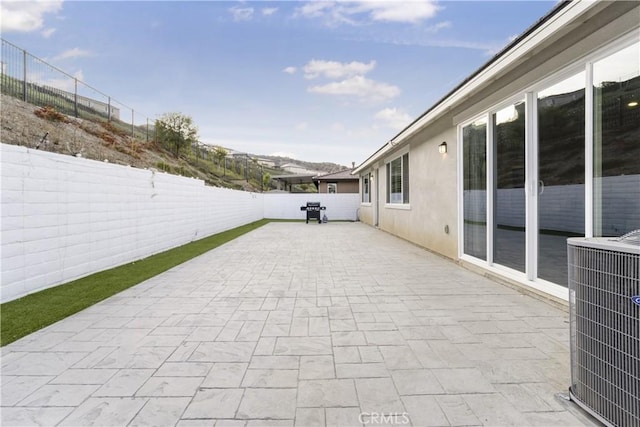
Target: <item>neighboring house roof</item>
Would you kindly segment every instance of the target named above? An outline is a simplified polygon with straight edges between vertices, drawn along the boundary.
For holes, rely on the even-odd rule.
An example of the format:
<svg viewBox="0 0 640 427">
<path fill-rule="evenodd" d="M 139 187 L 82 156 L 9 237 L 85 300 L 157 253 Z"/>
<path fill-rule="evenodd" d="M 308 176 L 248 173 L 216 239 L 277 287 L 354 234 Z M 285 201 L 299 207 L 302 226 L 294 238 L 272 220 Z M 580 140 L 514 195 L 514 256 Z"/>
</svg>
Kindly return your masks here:
<svg viewBox="0 0 640 427">
<path fill-rule="evenodd" d="M 353 170 L 350 169 L 326 174 L 313 176 L 313 179 L 317 181 L 328 181 L 351 180 L 357 180 L 360 178 L 351 174 Z"/>
<path fill-rule="evenodd" d="M 593 7 L 598 2 L 565 0 L 560 2 L 551 11 L 522 33 L 487 62 L 397 134 L 354 169 L 352 173 L 358 173 L 364 170 L 385 156 L 388 152 L 404 143 L 419 130 L 432 123 L 455 105 L 461 102 L 486 81 L 507 70 L 530 52 L 549 35 L 544 32 L 549 27 L 548 32 L 558 31 L 556 26 L 566 24 L 565 20 L 583 13 Z"/>
<path fill-rule="evenodd" d="M 286 175 L 277 175 L 270 177 L 275 180 L 284 182 L 288 185 L 295 184 L 303 184 L 307 183 L 309 184 L 314 183 L 313 179 L 313 175 L 309 174 L 290 174 Z"/>
</svg>

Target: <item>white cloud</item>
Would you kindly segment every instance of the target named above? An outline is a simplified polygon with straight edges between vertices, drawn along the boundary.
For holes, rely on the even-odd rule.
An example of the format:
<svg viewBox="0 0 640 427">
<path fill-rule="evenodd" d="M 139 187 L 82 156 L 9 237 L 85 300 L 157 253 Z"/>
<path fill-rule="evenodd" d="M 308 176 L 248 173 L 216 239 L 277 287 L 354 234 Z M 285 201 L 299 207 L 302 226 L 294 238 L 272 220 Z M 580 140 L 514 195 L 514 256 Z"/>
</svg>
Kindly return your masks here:
<svg viewBox="0 0 640 427">
<path fill-rule="evenodd" d="M 376 61 L 371 61 L 368 63 L 353 61 L 349 63 L 342 63 L 334 61 L 312 60 L 304 66 L 305 78 L 312 79 L 322 76 L 332 79 L 336 79 L 355 76 L 358 75 L 363 75 L 374 69 L 376 65 Z"/>
<path fill-rule="evenodd" d="M 308 129 L 308 123 L 306 122 L 300 122 L 302 123 L 298 123 L 295 127 L 296 130 L 304 131 Z"/>
<path fill-rule="evenodd" d="M 283 72 L 290 74 L 295 74 L 298 68 L 291 66 L 284 68 Z"/>
<path fill-rule="evenodd" d="M 426 28 L 425 31 L 432 33 L 436 33 L 443 29 L 450 28 L 452 27 L 452 23 L 449 21 L 442 21 Z"/>
<path fill-rule="evenodd" d="M 262 10 L 262 14 L 266 16 L 270 16 L 274 14 L 278 11 L 278 8 L 263 8 Z"/>
<path fill-rule="evenodd" d="M 302 7 L 296 9 L 295 16 L 302 16 L 308 18 L 317 18 L 324 17 L 335 7 L 335 3 L 330 1 L 313 1 L 305 3 Z"/>
<path fill-rule="evenodd" d="M 386 126 L 395 130 L 400 130 L 407 126 L 411 121 L 411 116 L 405 112 L 401 111 L 396 108 L 386 108 L 376 113 L 374 117 L 378 120 L 384 123 Z"/>
<path fill-rule="evenodd" d="M 65 51 L 58 55 L 54 57 L 55 60 L 59 60 L 78 57 L 87 56 L 91 56 L 90 52 L 77 48 L 73 48 Z"/>
<path fill-rule="evenodd" d="M 234 21 L 238 22 L 241 21 L 248 21 L 252 19 L 254 13 L 254 9 L 250 7 L 245 8 L 237 7 L 233 7 L 228 10 L 233 16 Z"/>
<path fill-rule="evenodd" d="M 380 21 L 384 22 L 411 23 L 415 24 L 435 16 L 440 8 L 434 0 L 413 0 L 411 1 L 338 1 L 334 2 L 324 1 L 309 2 L 296 10 L 295 16 L 301 16 L 307 18 L 323 19 L 325 23 L 329 25 L 348 24 L 355 25 L 370 22 Z"/>
<path fill-rule="evenodd" d="M 55 33 L 56 29 L 54 28 L 48 28 L 44 30 L 41 33 L 43 37 L 48 39 L 49 38 Z"/>
<path fill-rule="evenodd" d="M 370 14 L 371 18 L 375 21 L 401 22 L 410 23 L 416 23 L 434 16 L 438 10 L 438 7 L 434 1 L 430 0 L 425 0 L 419 1 L 363 1 L 359 2 L 359 9 L 366 13 Z"/>
<path fill-rule="evenodd" d="M 378 101 L 394 98 L 400 94 L 400 89 L 396 86 L 381 82 L 379 82 L 357 75 L 341 81 L 329 83 L 325 85 L 313 86 L 308 88 L 308 92 L 329 95 L 348 96 L 354 96 L 363 99 Z"/>
<path fill-rule="evenodd" d="M 2 31 L 7 32 L 14 31 L 27 32 L 39 30 L 44 26 L 44 14 L 59 12 L 62 8 L 63 0 L 52 0 L 39 2 L 31 1 L 4 1 L 0 2 L 0 11 Z"/>
<path fill-rule="evenodd" d="M 451 21 L 442 21 L 429 26 L 413 27 L 407 27 L 402 30 L 390 32 L 370 32 L 370 39 L 378 43 L 382 43 L 403 46 L 416 46 L 461 49 L 476 50 L 481 51 L 486 55 L 493 55 L 498 52 L 519 36 L 511 36 L 504 40 L 498 41 L 484 40 L 476 38 L 463 39 L 451 37 L 452 32 L 448 32 L 449 35 L 436 37 L 443 30 L 454 27 Z"/>
<path fill-rule="evenodd" d="M 411 37 L 398 37 L 385 39 L 381 38 L 377 41 L 396 45 L 413 46 L 420 46 L 446 48 L 465 49 L 483 51 L 485 55 L 493 55 L 502 49 L 506 45 L 501 42 L 499 43 L 487 41 L 473 41 L 454 39 L 435 39 Z"/>
<path fill-rule="evenodd" d="M 367 63 L 356 61 L 342 63 L 337 61 L 311 60 L 303 67 L 305 79 L 315 79 L 321 77 L 327 78 L 335 81 L 322 85 L 317 85 L 307 88 L 308 92 L 322 94 L 338 96 L 349 96 L 371 101 L 377 101 L 389 99 L 399 95 L 400 89 L 396 86 L 366 78 L 363 76 L 374 69 L 377 61 L 373 60 Z"/>
</svg>

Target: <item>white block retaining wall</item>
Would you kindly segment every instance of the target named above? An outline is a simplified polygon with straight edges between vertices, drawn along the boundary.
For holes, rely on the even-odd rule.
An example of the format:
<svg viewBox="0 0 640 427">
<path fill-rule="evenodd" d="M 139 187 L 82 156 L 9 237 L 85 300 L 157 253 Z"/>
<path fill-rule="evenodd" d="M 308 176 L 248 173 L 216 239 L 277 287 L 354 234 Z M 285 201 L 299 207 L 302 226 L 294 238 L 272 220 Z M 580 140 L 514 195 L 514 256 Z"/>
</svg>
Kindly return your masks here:
<svg viewBox="0 0 640 427">
<path fill-rule="evenodd" d="M 265 195 L 264 204 L 264 217 L 272 219 L 306 219 L 306 212 L 300 210 L 300 206 L 306 206 L 306 202 L 320 202 L 321 206 L 325 206 L 327 209 L 321 212 L 321 216 L 326 214 L 329 221 L 336 220 L 348 220 L 355 221 L 357 218 L 357 211 L 360 206 L 359 194 L 327 194 L 317 193 L 313 194 L 305 193 L 301 194 L 291 193 L 275 193 Z"/>
<path fill-rule="evenodd" d="M 203 181 L 161 173 L 28 149 L 24 147 L 1 144 L 1 220 L 1 301 L 8 301 L 32 292 L 69 281 L 95 272 L 126 263 L 229 229 L 263 218 L 263 195 L 205 186 Z"/>
<path fill-rule="evenodd" d="M 0 144 L 1 210 L 0 266 L 1 270 L 0 301 L 4 302 L 103 270 L 130 262 L 217 233 L 265 218 L 302 219 L 305 215 L 299 209 L 308 199 L 319 200 L 328 207 L 327 214 L 331 219 L 355 219 L 359 195 L 333 195 L 261 194 L 206 186 L 200 180 L 34 150 L 19 146 Z"/>
<path fill-rule="evenodd" d="M 595 185 L 603 195 L 602 212 L 606 222 L 602 227 L 602 235 L 618 236 L 640 224 L 640 175 L 627 175 L 625 176 L 613 176 L 596 179 Z M 584 233 L 585 224 L 584 209 L 585 188 L 582 183 L 572 185 L 546 186 L 540 198 L 541 202 L 544 206 L 540 213 L 540 225 L 542 229 Z M 525 221 L 525 200 L 522 189 L 503 189 L 498 191 L 499 195 L 497 207 L 498 216 L 497 220 L 499 224 L 517 227 L 524 227 Z M 464 191 L 464 211 L 465 219 L 480 222 L 486 222 L 486 191 L 482 190 Z"/>
</svg>

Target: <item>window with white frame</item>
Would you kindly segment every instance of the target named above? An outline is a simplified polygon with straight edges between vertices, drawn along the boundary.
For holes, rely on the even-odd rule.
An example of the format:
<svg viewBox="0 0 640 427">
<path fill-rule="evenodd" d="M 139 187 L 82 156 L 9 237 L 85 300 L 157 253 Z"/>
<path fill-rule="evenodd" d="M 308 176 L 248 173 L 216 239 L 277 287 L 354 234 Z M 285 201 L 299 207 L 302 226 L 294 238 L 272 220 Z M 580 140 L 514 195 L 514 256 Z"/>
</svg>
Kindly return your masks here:
<svg viewBox="0 0 640 427">
<path fill-rule="evenodd" d="M 370 198 L 370 173 L 363 175 L 361 179 L 362 193 L 362 200 L 361 198 L 362 203 L 370 203 L 371 199 Z"/>
<path fill-rule="evenodd" d="M 337 183 L 327 183 L 327 193 L 332 194 L 336 194 L 337 192 Z"/>
<path fill-rule="evenodd" d="M 405 152 L 405 154 L 390 161 L 387 165 L 386 173 L 387 171 L 387 203 L 392 204 L 409 204 L 409 154 Z"/>
</svg>

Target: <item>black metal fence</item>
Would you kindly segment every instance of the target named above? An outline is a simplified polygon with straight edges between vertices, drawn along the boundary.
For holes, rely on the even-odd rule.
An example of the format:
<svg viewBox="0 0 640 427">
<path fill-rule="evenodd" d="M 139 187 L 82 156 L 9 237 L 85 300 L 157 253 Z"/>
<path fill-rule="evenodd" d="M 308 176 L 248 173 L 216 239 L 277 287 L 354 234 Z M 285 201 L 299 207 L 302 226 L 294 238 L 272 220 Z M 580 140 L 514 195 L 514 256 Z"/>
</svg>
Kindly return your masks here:
<svg viewBox="0 0 640 427">
<path fill-rule="evenodd" d="M 1 49 L 1 92 L 5 94 L 42 107 L 50 106 L 61 112 L 75 117 L 93 120 L 106 120 L 130 135 L 140 139 L 148 141 L 153 138 L 153 125 L 149 118 L 140 114 L 136 116 L 134 109 L 125 105 L 83 82 L 77 78 L 30 54 L 25 50 L 7 41 L 2 38 Z"/>
<path fill-rule="evenodd" d="M 122 131 L 140 140 L 154 140 L 155 121 L 137 113 L 131 108 L 83 82 L 76 77 L 61 70 L 41 59 L 30 54 L 25 50 L 1 38 L 1 93 L 41 107 L 53 107 L 58 111 L 71 116 L 96 121 L 107 121 Z M 222 175 L 236 180 L 253 181 L 262 184 L 264 175 L 263 167 L 248 156 L 217 158 L 210 147 L 195 143 L 190 149 L 196 158 L 196 163 L 208 161 L 222 169 Z"/>
</svg>

